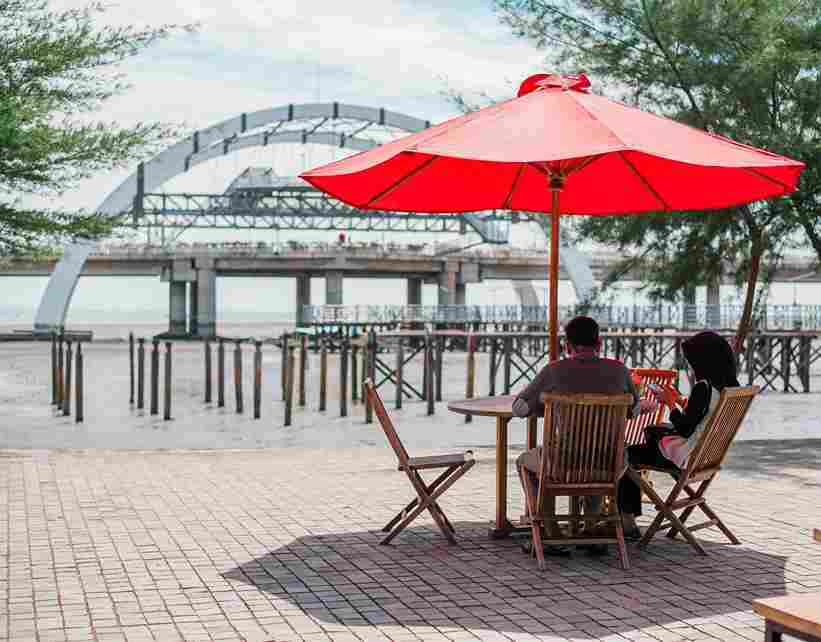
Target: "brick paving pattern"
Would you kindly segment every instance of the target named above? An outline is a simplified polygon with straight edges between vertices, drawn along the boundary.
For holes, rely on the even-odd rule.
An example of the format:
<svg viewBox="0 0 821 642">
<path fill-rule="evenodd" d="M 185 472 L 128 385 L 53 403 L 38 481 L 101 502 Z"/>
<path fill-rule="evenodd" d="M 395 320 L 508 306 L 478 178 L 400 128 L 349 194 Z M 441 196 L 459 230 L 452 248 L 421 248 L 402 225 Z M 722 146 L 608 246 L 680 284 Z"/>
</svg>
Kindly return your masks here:
<svg viewBox="0 0 821 642">
<path fill-rule="evenodd" d="M 630 546 L 631 571 L 622 571 L 613 550 L 599 559 L 576 551 L 570 558 L 548 558 L 548 570 L 542 573 L 514 540 L 490 541 L 486 532 L 493 512 L 494 466 L 492 449 L 476 449 L 478 464 L 444 496 L 442 504 L 456 528 L 459 546 L 448 546 L 429 518 L 420 518 L 389 547 L 378 546 L 378 529 L 410 498 L 411 489 L 387 448 L 245 450 L 241 451 L 0 451 L 0 639 L 54 641 L 334 640 L 629 640 L 636 642 L 763 639 L 763 623 L 750 609 L 752 598 L 821 590 L 821 545 L 812 542 L 812 528 L 821 526 L 821 441 L 745 446 L 711 490 L 712 504 L 744 543 L 739 547 L 723 543 L 717 531 L 699 531 L 711 555 L 701 559 L 684 542 L 658 538 L 643 552 Z M 518 483 L 510 469 L 511 514 L 522 504 Z"/>
</svg>

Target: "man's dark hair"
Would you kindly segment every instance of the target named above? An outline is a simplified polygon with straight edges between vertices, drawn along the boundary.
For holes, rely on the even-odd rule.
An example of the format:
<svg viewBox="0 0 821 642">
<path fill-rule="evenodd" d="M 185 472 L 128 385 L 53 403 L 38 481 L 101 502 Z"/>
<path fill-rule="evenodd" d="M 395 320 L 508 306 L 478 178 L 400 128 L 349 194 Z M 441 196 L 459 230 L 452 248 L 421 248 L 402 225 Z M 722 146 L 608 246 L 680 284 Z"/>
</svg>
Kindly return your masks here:
<svg viewBox="0 0 821 642">
<path fill-rule="evenodd" d="M 574 346 L 582 346 L 595 347 L 599 339 L 599 326 L 593 318 L 585 316 L 577 316 L 567 323 L 565 327 L 566 340 Z"/>
</svg>

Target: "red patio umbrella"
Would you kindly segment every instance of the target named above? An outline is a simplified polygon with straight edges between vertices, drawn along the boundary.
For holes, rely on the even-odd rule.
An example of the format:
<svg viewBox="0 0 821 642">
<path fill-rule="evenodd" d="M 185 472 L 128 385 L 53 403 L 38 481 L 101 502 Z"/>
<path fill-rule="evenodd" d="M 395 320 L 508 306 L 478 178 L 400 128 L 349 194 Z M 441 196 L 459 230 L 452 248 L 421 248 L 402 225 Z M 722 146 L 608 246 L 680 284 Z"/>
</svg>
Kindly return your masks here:
<svg viewBox="0 0 821 642">
<path fill-rule="evenodd" d="M 558 358 L 557 309 L 559 215 L 598 215 L 724 208 L 794 192 L 803 163 L 718 136 L 587 92 L 590 84 L 586 76 L 561 76 L 538 74 L 523 81 L 517 97 L 453 119 L 423 131 L 303 173 L 301 177 L 318 188 L 357 208 L 419 212 L 463 212 L 496 209 L 551 212 L 552 219 L 549 314 L 551 360 Z"/>
</svg>

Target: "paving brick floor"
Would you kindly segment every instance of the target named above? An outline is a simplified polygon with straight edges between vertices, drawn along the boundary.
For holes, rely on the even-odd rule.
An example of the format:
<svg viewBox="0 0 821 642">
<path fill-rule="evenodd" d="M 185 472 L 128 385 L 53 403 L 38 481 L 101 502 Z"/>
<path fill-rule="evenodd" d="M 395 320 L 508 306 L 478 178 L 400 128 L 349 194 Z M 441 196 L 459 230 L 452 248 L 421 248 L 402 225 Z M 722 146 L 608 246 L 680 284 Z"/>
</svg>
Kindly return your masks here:
<svg viewBox="0 0 821 642">
<path fill-rule="evenodd" d="M 711 556 L 701 559 L 682 541 L 657 540 L 643 551 L 630 547 L 632 570 L 622 571 L 613 552 L 599 559 L 575 552 L 571 558 L 549 558 L 547 571 L 541 573 L 515 542 L 487 539 L 488 521 L 493 513 L 494 466 L 492 449 L 477 449 L 478 464 L 446 494 L 442 504 L 456 528 L 459 546 L 447 546 L 429 518 L 421 518 L 389 547 L 378 546 L 378 530 L 410 496 L 410 488 L 387 448 L 245 450 L 241 451 L 0 451 L 0 639 L 53 641 L 230 640 L 631 640 L 635 642 L 690 640 L 762 640 L 762 622 L 749 608 L 754 597 L 821 590 L 821 544 L 812 543 L 811 528 L 821 526 L 821 441 L 754 443 L 735 449 L 730 468 L 711 489 L 714 507 L 743 541 L 741 546 L 726 545 L 714 532 L 700 531 Z M 522 502 L 516 478 L 510 474 L 510 503 L 515 508 Z"/>
</svg>

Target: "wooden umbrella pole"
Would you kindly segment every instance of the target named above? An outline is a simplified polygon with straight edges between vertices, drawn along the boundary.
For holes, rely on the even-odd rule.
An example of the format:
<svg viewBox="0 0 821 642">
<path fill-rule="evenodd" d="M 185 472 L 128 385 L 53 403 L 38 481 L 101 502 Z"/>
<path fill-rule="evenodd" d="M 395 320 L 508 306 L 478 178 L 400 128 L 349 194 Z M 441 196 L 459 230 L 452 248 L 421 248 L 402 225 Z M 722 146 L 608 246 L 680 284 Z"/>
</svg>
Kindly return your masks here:
<svg viewBox="0 0 821 642">
<path fill-rule="evenodd" d="M 550 181 L 550 186 L 552 198 L 551 227 L 551 246 L 549 272 L 549 325 L 550 347 L 550 361 L 558 360 L 558 273 L 560 216 L 559 195 L 564 183 L 563 177 L 552 175 Z"/>
</svg>

